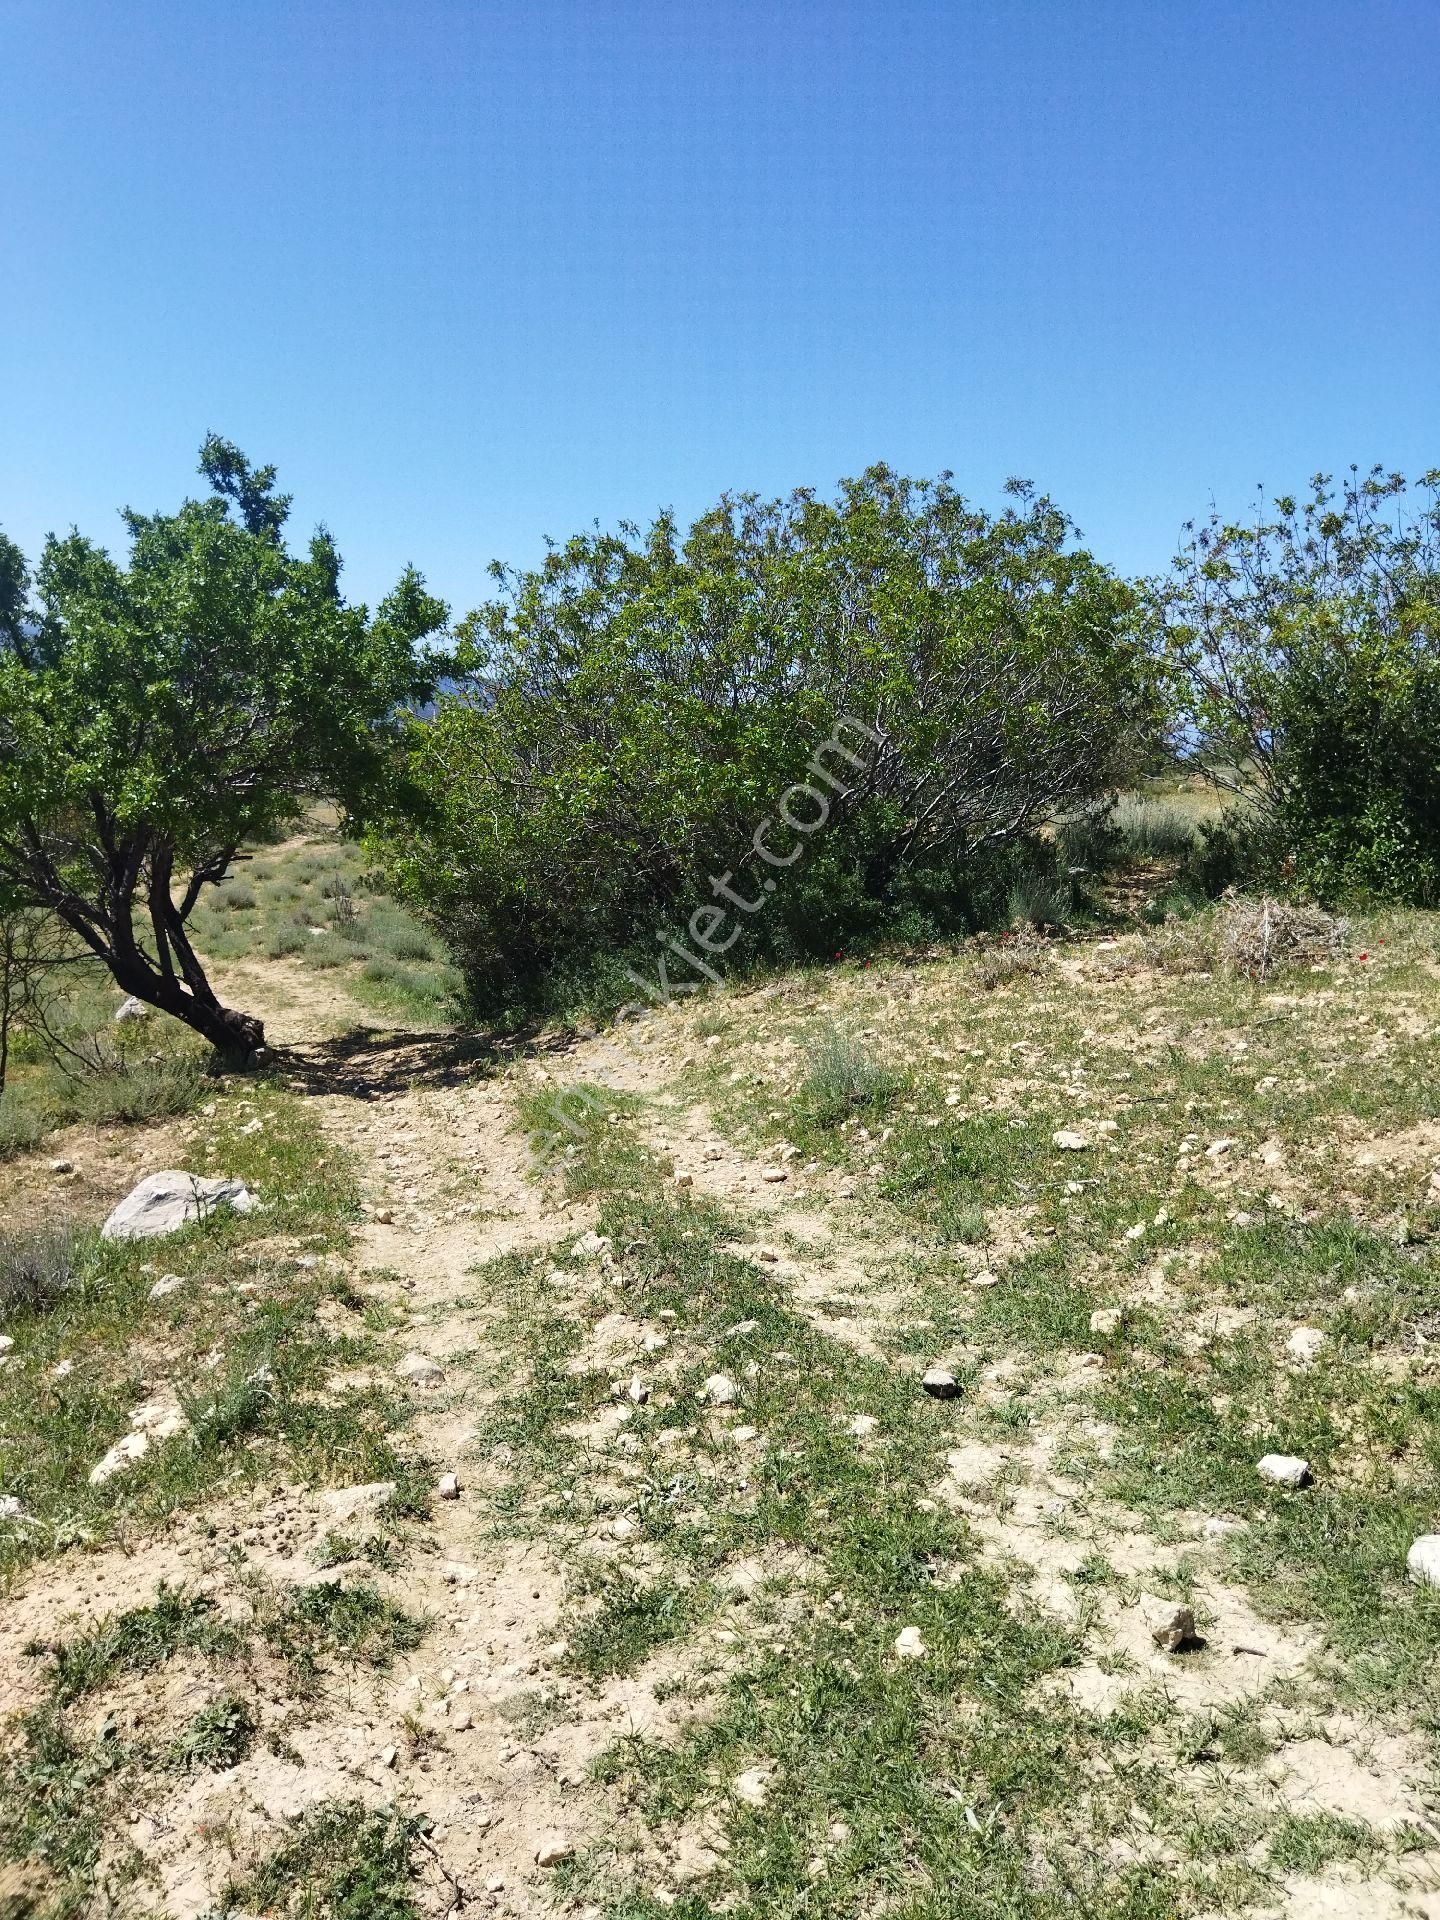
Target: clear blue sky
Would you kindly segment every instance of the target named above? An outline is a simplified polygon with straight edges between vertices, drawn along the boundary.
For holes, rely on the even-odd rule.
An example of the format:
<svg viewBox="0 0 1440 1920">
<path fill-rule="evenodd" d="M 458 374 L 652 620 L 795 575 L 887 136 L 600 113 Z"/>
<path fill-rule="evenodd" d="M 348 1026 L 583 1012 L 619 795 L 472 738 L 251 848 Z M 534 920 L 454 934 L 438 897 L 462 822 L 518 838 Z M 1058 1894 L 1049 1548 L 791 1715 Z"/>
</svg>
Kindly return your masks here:
<svg viewBox="0 0 1440 1920">
<path fill-rule="evenodd" d="M 1054 492 L 1102 555 L 1135 570 L 1163 564 L 1185 516 L 1350 461 L 1440 466 L 1440 0 L 1011 0 L 988 5 L 794 0 L 509 0 L 0 0 L 0 247 L 0 522 L 31 551 L 52 526 L 118 539 L 117 505 L 168 506 L 191 484 L 198 441 L 212 426 L 280 467 L 302 530 L 323 517 L 341 541 L 351 593 L 374 598 L 409 558 L 460 608 L 482 596 L 489 559 L 533 560 L 545 536 L 670 505 L 687 515 L 729 488 L 823 487 L 879 458 L 918 474 L 946 467 L 982 502 L 1017 472 Z"/>
</svg>

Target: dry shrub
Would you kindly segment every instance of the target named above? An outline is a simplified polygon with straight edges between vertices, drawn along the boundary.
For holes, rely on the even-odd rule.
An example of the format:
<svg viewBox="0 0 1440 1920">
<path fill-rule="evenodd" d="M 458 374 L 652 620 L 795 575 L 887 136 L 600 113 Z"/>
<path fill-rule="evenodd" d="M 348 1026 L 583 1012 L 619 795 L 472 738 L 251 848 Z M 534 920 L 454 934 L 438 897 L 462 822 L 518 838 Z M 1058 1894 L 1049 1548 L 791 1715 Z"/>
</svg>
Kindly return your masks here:
<svg viewBox="0 0 1440 1920">
<path fill-rule="evenodd" d="M 1349 937 L 1349 923 L 1314 906 L 1292 905 L 1267 896 L 1257 900 L 1230 899 L 1223 905 L 1219 925 L 1219 946 L 1226 967 L 1251 979 L 1264 980 L 1286 966 L 1324 963 L 1339 957 Z"/>
<path fill-rule="evenodd" d="M 1047 942 L 1031 931 L 1023 930 L 1013 938 L 983 949 L 974 965 L 975 978 L 985 990 L 990 991 L 1021 978 L 1038 976 L 1049 967 L 1049 950 Z"/>
</svg>

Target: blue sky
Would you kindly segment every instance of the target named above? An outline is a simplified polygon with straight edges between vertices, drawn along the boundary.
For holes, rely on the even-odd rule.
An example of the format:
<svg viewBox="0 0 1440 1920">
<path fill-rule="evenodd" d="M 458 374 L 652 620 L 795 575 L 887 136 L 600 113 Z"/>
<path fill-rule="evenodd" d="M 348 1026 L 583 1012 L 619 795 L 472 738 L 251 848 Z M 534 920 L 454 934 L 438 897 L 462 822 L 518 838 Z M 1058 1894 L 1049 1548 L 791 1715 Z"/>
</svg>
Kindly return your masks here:
<svg viewBox="0 0 1440 1920">
<path fill-rule="evenodd" d="M 374 598 L 411 558 L 459 609 L 483 596 L 489 559 L 533 560 L 545 537 L 671 505 L 689 515 L 727 489 L 830 485 L 878 458 L 917 474 L 946 468 L 985 503 L 1017 472 L 1052 491 L 1102 555 L 1131 570 L 1162 565 L 1186 516 L 1351 461 L 1440 466 L 1440 5 L 1437 0 L 955 4 L 548 0 L 333 0 L 0 0 L 0 247 L 0 523 L 30 551 L 52 526 L 118 540 L 117 505 L 169 506 L 192 484 L 195 448 L 211 426 L 280 467 L 302 529 L 323 517 L 339 538 L 352 594 Z"/>
</svg>

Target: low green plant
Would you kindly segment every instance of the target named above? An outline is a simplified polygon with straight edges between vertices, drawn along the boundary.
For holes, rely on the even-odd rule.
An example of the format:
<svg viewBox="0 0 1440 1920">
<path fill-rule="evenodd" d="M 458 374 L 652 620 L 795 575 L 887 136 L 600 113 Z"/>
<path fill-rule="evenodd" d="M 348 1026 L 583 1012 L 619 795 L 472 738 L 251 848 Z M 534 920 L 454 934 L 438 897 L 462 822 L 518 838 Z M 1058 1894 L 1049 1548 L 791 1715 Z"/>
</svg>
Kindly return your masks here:
<svg viewBox="0 0 1440 1920">
<path fill-rule="evenodd" d="M 817 1125 L 832 1126 L 844 1118 L 882 1112 L 904 1085 L 902 1077 L 874 1059 L 859 1038 L 831 1024 L 812 1038 L 807 1049 L 807 1070 L 801 1094 Z"/>
<path fill-rule="evenodd" d="M 376 1809 L 354 1800 L 336 1800 L 307 1808 L 297 1819 L 291 1836 L 243 1880 L 231 1883 L 222 1894 L 212 1920 L 261 1912 L 288 1920 L 419 1920 L 420 1910 L 410 1889 L 418 1874 L 414 1856 L 424 1826 L 419 1818 L 390 1809 Z"/>
</svg>

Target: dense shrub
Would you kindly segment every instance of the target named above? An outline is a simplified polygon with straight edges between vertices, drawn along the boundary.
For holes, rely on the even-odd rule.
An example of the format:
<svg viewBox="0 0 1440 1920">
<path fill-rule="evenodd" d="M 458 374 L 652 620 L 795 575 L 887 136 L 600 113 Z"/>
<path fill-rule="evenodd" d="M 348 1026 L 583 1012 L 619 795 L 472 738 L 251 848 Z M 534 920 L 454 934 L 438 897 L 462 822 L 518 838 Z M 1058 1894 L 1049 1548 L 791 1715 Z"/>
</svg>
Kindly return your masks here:
<svg viewBox="0 0 1440 1920">
<path fill-rule="evenodd" d="M 1353 472 L 1338 493 L 1319 475 L 1306 502 L 1282 497 L 1249 528 L 1212 520 L 1191 534 L 1161 595 L 1171 660 L 1179 678 L 1187 739 L 1213 762 L 1235 768 L 1234 784 L 1250 794 L 1255 817 L 1215 832 L 1194 858 L 1219 876 L 1285 880 L 1324 899 L 1382 898 L 1426 904 L 1440 899 L 1440 471 L 1422 477 L 1416 506 L 1403 478 L 1376 470 L 1362 478 Z"/>
<path fill-rule="evenodd" d="M 900 926 L 923 932 L 1002 919 L 1019 871 L 1055 866 L 1054 850 L 1020 851 L 1042 824 L 1106 791 L 1148 748 L 1156 730 L 1154 688 L 1134 592 L 1075 544 L 1067 517 L 1017 482 L 1006 512 L 993 518 L 967 505 L 947 481 L 912 482 L 875 467 L 828 504 L 803 491 L 780 503 L 728 497 L 682 535 L 668 514 L 648 529 L 578 535 L 529 573 L 496 572 L 502 593 L 461 626 L 461 681 L 410 734 L 411 772 L 425 806 L 376 837 L 389 882 L 451 941 L 478 1007 L 551 998 L 607 954 L 628 953 L 652 977 L 657 943 L 679 929 L 707 967 L 828 953 Z M 669 977 L 689 982 L 702 976 L 672 955 Z"/>
</svg>

